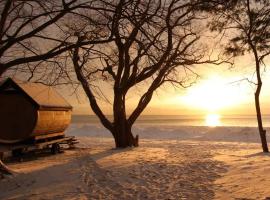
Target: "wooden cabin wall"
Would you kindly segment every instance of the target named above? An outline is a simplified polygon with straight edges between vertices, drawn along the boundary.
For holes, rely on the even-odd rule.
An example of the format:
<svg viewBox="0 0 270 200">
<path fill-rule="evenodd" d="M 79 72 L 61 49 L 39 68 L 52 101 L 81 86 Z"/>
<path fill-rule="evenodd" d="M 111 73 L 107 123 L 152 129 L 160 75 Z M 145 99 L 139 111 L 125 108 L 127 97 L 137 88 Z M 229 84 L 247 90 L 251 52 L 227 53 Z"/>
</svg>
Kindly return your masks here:
<svg viewBox="0 0 270 200">
<path fill-rule="evenodd" d="M 36 122 L 37 118 L 37 114 L 36 109 L 32 103 L 24 96 L 19 93 L 13 92 L 1 92 L 0 95 L 0 142 L 7 143 L 12 143 L 21 141 L 25 139 L 29 138 L 34 129 Z"/>
<path fill-rule="evenodd" d="M 63 111 L 43 110 L 39 110 L 38 113 L 37 123 L 32 135 L 33 136 L 42 135 L 52 133 L 57 133 L 64 132 L 69 125 L 71 121 L 71 110 Z"/>
</svg>

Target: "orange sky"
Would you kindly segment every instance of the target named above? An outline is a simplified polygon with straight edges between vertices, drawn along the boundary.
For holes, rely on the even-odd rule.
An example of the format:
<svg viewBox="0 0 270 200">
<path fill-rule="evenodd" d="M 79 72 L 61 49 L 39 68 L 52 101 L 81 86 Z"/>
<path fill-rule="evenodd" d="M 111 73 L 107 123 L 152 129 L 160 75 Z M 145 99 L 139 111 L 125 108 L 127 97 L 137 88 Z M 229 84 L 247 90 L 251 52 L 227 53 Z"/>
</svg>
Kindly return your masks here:
<svg viewBox="0 0 270 200">
<path fill-rule="evenodd" d="M 150 115 L 203 115 L 211 113 L 216 113 L 221 115 L 240 114 L 255 114 L 254 97 L 254 86 L 246 81 L 238 81 L 247 77 L 255 79 L 253 75 L 254 71 L 252 61 L 247 57 L 245 58 L 238 58 L 236 61 L 235 68 L 229 70 L 227 66 L 199 66 L 197 70 L 201 76 L 197 83 L 192 87 L 185 89 L 175 89 L 169 86 L 158 90 L 151 102 L 143 114 Z M 263 74 L 263 86 L 261 95 L 262 111 L 265 114 L 270 114 L 270 91 L 269 93 L 270 80 L 266 80 L 270 75 L 270 68 L 265 72 Z M 88 101 L 85 96 L 81 95 L 80 102 L 73 96 L 66 95 L 66 90 L 65 95 L 70 103 L 74 106 L 74 114 L 92 114 L 92 112 L 88 105 Z M 128 97 L 127 106 L 127 111 L 130 112 L 137 102 L 139 95 L 135 92 L 130 96 Z M 105 113 L 108 114 L 112 114 L 110 105 L 104 103 L 102 106 Z"/>
</svg>

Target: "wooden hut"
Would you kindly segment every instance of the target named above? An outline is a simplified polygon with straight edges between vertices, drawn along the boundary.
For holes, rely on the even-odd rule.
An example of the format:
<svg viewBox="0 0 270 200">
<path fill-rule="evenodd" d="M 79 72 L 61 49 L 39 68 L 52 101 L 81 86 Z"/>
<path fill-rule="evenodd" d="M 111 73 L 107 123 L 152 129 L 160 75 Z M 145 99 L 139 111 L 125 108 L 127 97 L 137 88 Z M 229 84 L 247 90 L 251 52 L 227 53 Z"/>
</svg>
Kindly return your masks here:
<svg viewBox="0 0 270 200">
<path fill-rule="evenodd" d="M 9 78 L 0 85 L 0 143 L 15 143 L 31 139 L 44 139 L 52 137 L 59 137 L 64 136 L 64 132 L 70 123 L 72 107 L 56 90 L 51 87 L 38 83 L 23 83 L 20 81 Z"/>
</svg>

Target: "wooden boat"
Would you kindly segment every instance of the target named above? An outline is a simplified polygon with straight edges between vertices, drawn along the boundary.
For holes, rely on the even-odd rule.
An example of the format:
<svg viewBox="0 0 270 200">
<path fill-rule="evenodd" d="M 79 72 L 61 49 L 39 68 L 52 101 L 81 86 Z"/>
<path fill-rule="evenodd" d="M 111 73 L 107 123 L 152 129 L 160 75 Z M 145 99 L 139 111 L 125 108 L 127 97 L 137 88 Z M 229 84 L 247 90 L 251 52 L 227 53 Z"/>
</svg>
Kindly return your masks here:
<svg viewBox="0 0 270 200">
<path fill-rule="evenodd" d="M 0 143 L 15 143 L 31 139 L 39 138 L 45 139 L 48 137 L 64 136 L 64 132 L 70 123 L 71 119 L 72 106 L 53 88 L 39 83 L 29 83 L 31 82 L 24 83 L 14 79 L 9 78 L 0 85 Z"/>
</svg>

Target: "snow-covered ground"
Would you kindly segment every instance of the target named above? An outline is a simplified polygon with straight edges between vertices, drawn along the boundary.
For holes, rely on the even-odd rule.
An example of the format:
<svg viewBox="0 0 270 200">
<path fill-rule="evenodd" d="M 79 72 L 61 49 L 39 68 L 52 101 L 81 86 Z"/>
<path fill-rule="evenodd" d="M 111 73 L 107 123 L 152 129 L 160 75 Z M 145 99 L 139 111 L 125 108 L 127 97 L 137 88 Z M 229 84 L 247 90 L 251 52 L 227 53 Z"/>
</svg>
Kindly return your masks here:
<svg viewBox="0 0 270 200">
<path fill-rule="evenodd" d="M 66 153 L 50 156 L 31 156 L 22 162 L 11 162 L 7 164 L 18 173 L 14 176 L 0 180 L 0 199 L 124 199 L 192 199 L 196 200 L 201 199 L 265 199 L 270 196 L 270 155 L 261 153 L 258 133 L 256 128 L 238 127 L 197 127 L 142 125 L 134 127 L 133 134 L 140 134 L 140 147 L 119 150 L 113 149 L 114 143 L 110 133 L 99 125 L 83 123 L 71 125 L 67 132 L 68 135 L 76 135 L 80 142 L 77 149 L 64 151 Z"/>
</svg>

